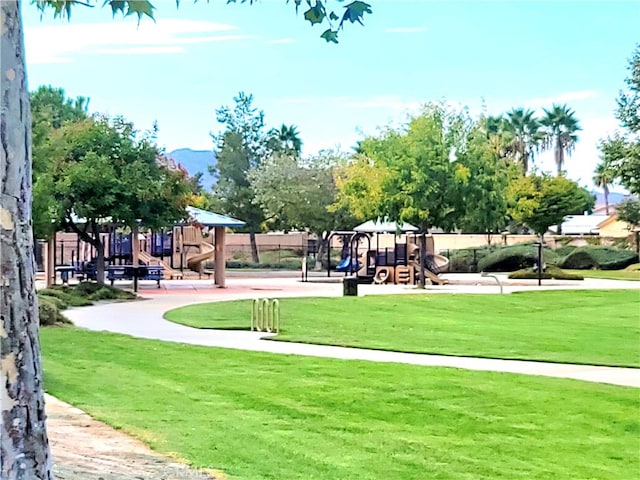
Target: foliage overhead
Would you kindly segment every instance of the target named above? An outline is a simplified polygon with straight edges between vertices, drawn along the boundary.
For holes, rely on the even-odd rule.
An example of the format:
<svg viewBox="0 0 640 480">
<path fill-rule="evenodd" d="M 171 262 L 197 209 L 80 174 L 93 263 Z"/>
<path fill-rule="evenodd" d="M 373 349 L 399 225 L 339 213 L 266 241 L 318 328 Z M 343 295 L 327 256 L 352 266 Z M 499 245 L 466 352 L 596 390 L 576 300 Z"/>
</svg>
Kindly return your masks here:
<svg viewBox="0 0 640 480">
<path fill-rule="evenodd" d="M 307 8 L 303 14 L 304 19 L 310 22 L 312 26 L 325 24 L 327 27 L 320 36 L 327 42 L 338 43 L 338 35 L 345 25 L 351 23 L 358 23 L 362 25 L 365 14 L 372 14 L 372 9 L 370 4 L 357 0 L 342 6 L 342 12 L 336 7 L 344 0 L 305 0 Z M 155 8 L 149 0 L 102 0 L 102 6 L 109 6 L 113 15 L 120 14 L 124 16 L 136 15 L 139 22 L 144 16 L 154 19 L 154 12 Z M 99 4 L 101 0 L 30 0 L 43 12 L 48 9 L 53 9 L 55 16 L 70 18 L 72 9 L 76 5 L 87 7 L 92 7 Z M 286 0 L 287 4 L 293 3 L 297 14 L 302 4 L 302 0 Z M 247 3 L 251 5 L 257 2 L 257 0 L 227 0 L 226 4 L 233 3 Z M 180 5 L 180 0 L 176 0 L 176 7 Z"/>
</svg>

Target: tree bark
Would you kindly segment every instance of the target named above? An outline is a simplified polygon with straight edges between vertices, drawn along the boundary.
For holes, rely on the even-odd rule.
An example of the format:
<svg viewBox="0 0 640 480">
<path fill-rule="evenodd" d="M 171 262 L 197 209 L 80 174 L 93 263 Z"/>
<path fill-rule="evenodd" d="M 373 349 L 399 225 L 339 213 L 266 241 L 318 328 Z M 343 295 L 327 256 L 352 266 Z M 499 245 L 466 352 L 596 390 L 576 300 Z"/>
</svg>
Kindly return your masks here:
<svg viewBox="0 0 640 480">
<path fill-rule="evenodd" d="M 252 258 L 252 262 L 256 264 L 260 262 L 259 256 L 256 239 L 256 235 L 254 231 L 252 231 L 254 230 L 250 231 L 250 243 Z"/>
<path fill-rule="evenodd" d="M 34 281 L 34 263 L 31 212 L 31 123 L 19 0 L 5 0 L 0 2 L 0 93 L 1 97 L 0 122 L 0 264 L 1 271 L 0 296 L 0 478 L 11 480 L 52 479 L 50 455 L 45 425 L 44 396 L 38 332 L 38 309 Z"/>
<path fill-rule="evenodd" d="M 425 289 L 426 284 L 425 273 L 424 271 L 425 267 L 426 253 L 427 255 L 426 248 L 426 228 L 420 235 L 419 258 L 419 279 L 418 288 Z"/>
</svg>

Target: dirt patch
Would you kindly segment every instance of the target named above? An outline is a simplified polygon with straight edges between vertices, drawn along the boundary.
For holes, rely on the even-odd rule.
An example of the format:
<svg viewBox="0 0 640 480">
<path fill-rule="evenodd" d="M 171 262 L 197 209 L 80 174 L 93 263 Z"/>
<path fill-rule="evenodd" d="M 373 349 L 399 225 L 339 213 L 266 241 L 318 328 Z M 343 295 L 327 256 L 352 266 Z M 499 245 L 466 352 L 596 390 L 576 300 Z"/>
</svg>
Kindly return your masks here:
<svg viewBox="0 0 640 480">
<path fill-rule="evenodd" d="M 47 426 L 54 464 L 53 468 L 56 480 L 176 480 L 180 479 L 223 480 L 223 475 L 190 468 L 160 455 L 141 442 L 105 424 L 92 419 L 88 414 L 51 396 L 46 397 L 46 407 L 48 419 Z"/>
</svg>

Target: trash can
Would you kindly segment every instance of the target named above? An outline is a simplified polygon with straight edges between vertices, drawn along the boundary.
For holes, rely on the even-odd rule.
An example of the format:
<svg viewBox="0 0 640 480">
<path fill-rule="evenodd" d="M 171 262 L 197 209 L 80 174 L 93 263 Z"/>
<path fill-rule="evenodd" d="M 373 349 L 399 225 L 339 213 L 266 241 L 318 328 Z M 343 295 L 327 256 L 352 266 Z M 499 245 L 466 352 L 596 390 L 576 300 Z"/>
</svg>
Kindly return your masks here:
<svg viewBox="0 0 640 480">
<path fill-rule="evenodd" d="M 358 284 L 357 277 L 345 277 L 343 281 L 343 296 L 358 296 Z"/>
</svg>

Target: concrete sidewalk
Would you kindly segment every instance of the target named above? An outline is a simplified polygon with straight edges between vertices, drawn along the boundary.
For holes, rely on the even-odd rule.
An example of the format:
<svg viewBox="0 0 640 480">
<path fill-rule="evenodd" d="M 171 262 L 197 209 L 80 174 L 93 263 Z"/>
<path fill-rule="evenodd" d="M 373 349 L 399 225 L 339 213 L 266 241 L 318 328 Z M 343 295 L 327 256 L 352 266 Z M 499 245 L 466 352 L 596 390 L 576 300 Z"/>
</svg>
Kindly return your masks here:
<svg viewBox="0 0 640 480">
<path fill-rule="evenodd" d="M 264 340 L 267 334 L 247 331 L 205 330 L 183 326 L 165 320 L 162 315 L 168 310 L 189 304 L 268 296 L 280 298 L 298 296 L 339 296 L 342 292 L 342 286 L 338 284 L 297 284 L 295 289 L 287 289 L 287 281 L 272 279 L 258 282 L 252 278 L 253 289 L 243 288 L 219 290 L 214 294 L 191 293 L 187 291 L 179 295 L 154 295 L 147 299 L 135 302 L 105 304 L 68 310 L 64 313 L 79 327 L 99 331 L 108 331 L 142 338 L 206 346 L 275 353 L 342 359 L 400 363 L 428 366 L 436 366 L 565 378 L 640 388 L 640 369 L 563 364 L 554 363 L 406 353 Z M 377 286 L 364 286 L 361 291 L 373 293 L 416 293 L 413 289 L 395 286 L 384 288 Z M 601 280 L 588 285 L 582 283 L 581 288 L 603 288 Z M 460 293 L 478 290 L 478 286 L 472 288 L 457 289 Z M 243 283 L 238 279 L 236 287 Z"/>
</svg>

